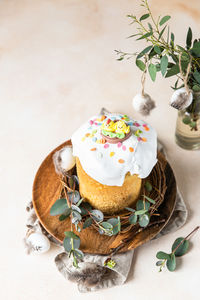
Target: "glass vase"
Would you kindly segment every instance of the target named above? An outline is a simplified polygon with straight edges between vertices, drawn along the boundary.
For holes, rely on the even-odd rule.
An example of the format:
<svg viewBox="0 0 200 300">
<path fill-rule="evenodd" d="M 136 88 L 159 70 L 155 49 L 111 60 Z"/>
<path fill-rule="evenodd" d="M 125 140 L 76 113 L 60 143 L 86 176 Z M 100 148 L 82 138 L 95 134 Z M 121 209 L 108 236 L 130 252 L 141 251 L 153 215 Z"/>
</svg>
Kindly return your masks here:
<svg viewBox="0 0 200 300">
<path fill-rule="evenodd" d="M 180 147 L 189 150 L 199 150 L 200 148 L 200 92 L 194 92 L 193 95 L 193 101 L 191 105 L 187 108 L 178 112 L 178 116 L 177 119 L 175 136 L 176 142 Z"/>
</svg>

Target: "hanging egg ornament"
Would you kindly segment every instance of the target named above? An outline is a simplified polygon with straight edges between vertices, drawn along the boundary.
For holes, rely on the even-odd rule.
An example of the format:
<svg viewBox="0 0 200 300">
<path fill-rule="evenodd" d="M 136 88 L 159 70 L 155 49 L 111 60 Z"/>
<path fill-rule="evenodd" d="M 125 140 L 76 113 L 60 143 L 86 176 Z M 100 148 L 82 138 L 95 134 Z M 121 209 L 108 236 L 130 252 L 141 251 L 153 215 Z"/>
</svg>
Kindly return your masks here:
<svg viewBox="0 0 200 300">
<path fill-rule="evenodd" d="M 31 233 L 26 240 L 27 247 L 29 248 L 29 252 L 36 253 L 38 254 L 47 252 L 50 248 L 50 242 L 46 236 L 41 233 L 35 232 L 33 233 Z"/>
<path fill-rule="evenodd" d="M 155 103 L 152 99 L 151 96 L 145 93 L 144 92 L 144 96 L 142 93 L 138 93 L 133 99 L 132 101 L 132 105 L 135 111 L 136 111 L 140 113 L 145 116 L 145 115 L 149 115 L 152 109 L 155 108 Z"/>
<path fill-rule="evenodd" d="M 188 93 L 185 87 L 183 87 L 177 90 L 173 93 L 170 101 L 170 105 L 175 108 L 179 110 L 182 110 L 186 108 L 191 104 L 193 100 L 193 96 L 192 91 L 188 91 L 190 92 Z"/>
</svg>

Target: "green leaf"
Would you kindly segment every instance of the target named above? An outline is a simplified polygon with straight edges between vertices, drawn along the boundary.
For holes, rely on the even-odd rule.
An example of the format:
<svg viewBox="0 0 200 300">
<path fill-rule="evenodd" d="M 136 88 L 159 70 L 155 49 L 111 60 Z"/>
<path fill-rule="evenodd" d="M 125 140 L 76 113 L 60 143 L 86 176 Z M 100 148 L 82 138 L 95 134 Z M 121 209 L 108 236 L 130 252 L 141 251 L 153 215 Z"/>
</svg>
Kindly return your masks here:
<svg viewBox="0 0 200 300">
<path fill-rule="evenodd" d="M 169 271 L 171 271 L 171 272 L 175 270 L 176 268 L 176 259 L 174 253 L 171 254 L 169 259 L 167 259 L 166 265 Z"/>
<path fill-rule="evenodd" d="M 197 43 L 194 43 L 193 47 L 190 51 L 191 53 L 198 57 L 200 57 L 200 42 L 195 42 Z"/>
<path fill-rule="evenodd" d="M 53 205 L 50 210 L 50 215 L 53 216 L 59 215 L 64 213 L 69 207 L 68 208 L 67 200 L 64 198 L 60 198 L 62 199 L 58 199 Z"/>
<path fill-rule="evenodd" d="M 64 232 L 65 236 L 66 237 L 75 239 L 79 239 L 79 235 L 78 237 L 73 231 L 66 231 Z"/>
<path fill-rule="evenodd" d="M 162 36 L 167 26 L 166 24 L 165 26 L 161 31 L 159 35 L 159 39 L 158 37 L 159 40 Z"/>
<path fill-rule="evenodd" d="M 156 76 L 156 71 L 157 73 L 156 66 L 154 64 L 150 63 L 148 67 L 148 69 L 150 76 L 153 82 L 154 80 L 155 82 Z"/>
<path fill-rule="evenodd" d="M 174 42 L 175 37 L 173 33 L 171 31 L 171 44 L 175 43 Z"/>
<path fill-rule="evenodd" d="M 78 203 L 80 199 L 80 195 L 78 191 L 76 190 L 73 192 L 67 192 L 67 194 L 69 198 L 70 202 L 75 203 L 73 204 L 77 204 Z"/>
<path fill-rule="evenodd" d="M 116 60 L 118 61 L 122 61 L 124 58 L 124 56 L 121 56 L 121 57 Z"/>
<path fill-rule="evenodd" d="M 151 15 L 149 14 L 145 14 L 141 16 L 140 21 L 142 21 L 146 19 Z"/>
<path fill-rule="evenodd" d="M 196 70 L 193 74 L 193 76 L 198 83 L 200 83 L 200 73 Z"/>
<path fill-rule="evenodd" d="M 180 72 L 179 67 L 179 65 L 177 64 L 175 65 L 173 65 L 167 72 L 165 76 L 165 78 L 167 78 L 175 75 L 179 73 Z"/>
<path fill-rule="evenodd" d="M 113 228 L 112 224 L 111 224 L 107 222 L 103 222 L 100 224 L 104 227 L 103 228 L 110 230 L 114 229 Z"/>
<path fill-rule="evenodd" d="M 129 223 L 132 224 L 136 224 L 137 220 L 137 215 L 134 214 L 130 216 L 129 219 Z"/>
<path fill-rule="evenodd" d="M 138 60 L 137 58 L 136 63 L 137 67 L 141 70 L 144 71 L 146 67 L 144 62 L 142 60 Z"/>
<path fill-rule="evenodd" d="M 71 207 L 73 211 L 76 211 L 80 213 L 81 215 L 81 209 L 76 205 L 72 204 Z"/>
<path fill-rule="evenodd" d="M 161 26 L 168 21 L 171 17 L 172 16 L 166 15 L 168 16 L 164 16 L 159 23 L 160 27 Z"/>
<path fill-rule="evenodd" d="M 161 72 L 164 78 L 165 73 L 166 73 L 168 65 L 168 58 L 165 54 L 164 56 L 162 56 L 160 65 L 161 67 Z"/>
<path fill-rule="evenodd" d="M 147 38 L 153 34 L 153 32 L 147 32 L 147 33 L 143 35 L 137 39 L 135 40 L 141 40 Z"/>
<path fill-rule="evenodd" d="M 141 210 L 139 210 L 135 212 L 135 215 L 140 215 L 144 214 L 149 210 L 143 209 Z"/>
<path fill-rule="evenodd" d="M 125 207 L 125 209 L 131 212 L 135 212 L 135 209 L 127 207 Z"/>
<path fill-rule="evenodd" d="M 144 210 L 149 210 L 150 207 L 150 203 L 146 201 L 142 200 L 138 200 L 136 204 L 136 207 L 137 211 Z"/>
<path fill-rule="evenodd" d="M 188 251 L 189 245 L 189 241 L 187 240 L 185 240 L 178 248 L 175 252 L 174 254 L 178 257 L 183 255 Z M 176 239 L 172 246 L 172 251 L 174 251 L 174 250 L 180 243 L 184 238 L 182 237 L 180 237 Z"/>
<path fill-rule="evenodd" d="M 152 186 L 150 182 L 149 181 L 145 181 L 145 186 L 144 184 L 146 191 L 151 192 L 152 190 Z"/>
<path fill-rule="evenodd" d="M 191 122 L 191 118 L 188 116 L 187 116 L 183 118 L 182 121 L 183 123 L 187 125 Z"/>
<path fill-rule="evenodd" d="M 90 217 L 86 219 L 83 225 L 83 229 L 87 228 L 87 227 L 91 226 L 92 222 L 92 218 Z"/>
<path fill-rule="evenodd" d="M 188 50 L 191 46 L 192 44 L 192 31 L 190 27 L 188 29 L 186 41 L 187 48 Z"/>
<path fill-rule="evenodd" d="M 111 218 L 106 222 L 110 223 L 113 227 L 112 232 L 113 235 L 116 235 L 121 229 L 120 218 Z"/>
<path fill-rule="evenodd" d="M 192 90 L 195 92 L 199 92 L 200 90 L 200 85 L 195 84 L 194 86 L 193 84 Z"/>
<path fill-rule="evenodd" d="M 60 214 L 59 220 L 62 221 L 69 217 L 71 213 L 71 209 L 69 208 L 67 209 L 66 210 L 61 216 Z"/>
<path fill-rule="evenodd" d="M 161 50 L 159 46 L 155 45 L 154 47 L 154 51 L 158 54 L 160 55 L 161 54 Z"/>
<path fill-rule="evenodd" d="M 138 54 L 137 59 L 141 58 L 143 56 L 151 50 L 153 46 L 149 46 L 147 47 Z"/>
<path fill-rule="evenodd" d="M 161 259 L 170 259 L 170 255 L 162 251 L 159 251 L 158 253 L 157 251 L 156 258 Z"/>
<path fill-rule="evenodd" d="M 150 218 L 150 217 L 149 213 L 145 213 L 145 214 L 139 216 L 139 224 L 141 227 L 145 227 L 149 224 Z"/>
<path fill-rule="evenodd" d="M 144 194 L 144 198 L 150 202 L 150 203 L 155 204 L 155 200 L 154 200 L 149 197 L 145 195 Z"/>
<path fill-rule="evenodd" d="M 65 237 L 63 243 L 63 245 L 65 249 L 65 251 L 69 253 L 72 249 L 78 249 L 80 246 L 80 240 L 79 236 L 78 239 L 76 239 L 69 237 Z"/>
<path fill-rule="evenodd" d="M 104 217 L 103 213 L 99 210 L 91 210 L 91 213 L 94 218 L 97 222 L 102 222 L 104 218 Z"/>
<path fill-rule="evenodd" d="M 149 30 L 152 31 L 153 31 L 152 25 L 149 23 L 148 24 Z"/>
</svg>

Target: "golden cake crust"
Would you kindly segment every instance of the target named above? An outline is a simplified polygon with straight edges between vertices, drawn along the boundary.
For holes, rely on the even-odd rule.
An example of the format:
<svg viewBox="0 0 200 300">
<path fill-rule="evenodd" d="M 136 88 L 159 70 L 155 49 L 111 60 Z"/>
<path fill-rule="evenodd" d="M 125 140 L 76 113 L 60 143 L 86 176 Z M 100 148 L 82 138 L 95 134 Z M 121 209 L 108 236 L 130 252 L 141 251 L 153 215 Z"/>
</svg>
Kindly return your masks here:
<svg viewBox="0 0 200 300">
<path fill-rule="evenodd" d="M 132 206 L 137 202 L 140 193 L 142 182 L 141 178 L 138 177 L 138 175 L 130 175 L 130 173 L 126 174 L 124 182 L 122 186 L 112 186 L 104 185 L 98 182 L 92 178 L 83 170 L 82 166 L 78 157 L 76 157 L 76 163 L 77 173 L 79 180 L 79 187 L 81 196 L 86 199 L 93 207 L 102 211 L 103 212 L 112 214 L 124 209 L 125 207 Z"/>
</svg>

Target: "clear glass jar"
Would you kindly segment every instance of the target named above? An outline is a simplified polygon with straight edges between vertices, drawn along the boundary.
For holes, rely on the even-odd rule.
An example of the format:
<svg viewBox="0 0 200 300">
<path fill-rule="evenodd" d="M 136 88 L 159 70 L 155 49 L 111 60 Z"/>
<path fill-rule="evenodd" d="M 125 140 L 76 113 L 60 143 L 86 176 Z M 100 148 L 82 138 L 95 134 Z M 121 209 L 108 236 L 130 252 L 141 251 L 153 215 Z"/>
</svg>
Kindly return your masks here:
<svg viewBox="0 0 200 300">
<path fill-rule="evenodd" d="M 200 92 L 194 92 L 193 95 L 193 101 L 191 105 L 187 108 L 184 110 L 178 112 L 175 135 L 176 143 L 181 147 L 188 150 L 199 150 L 200 148 Z"/>
</svg>

